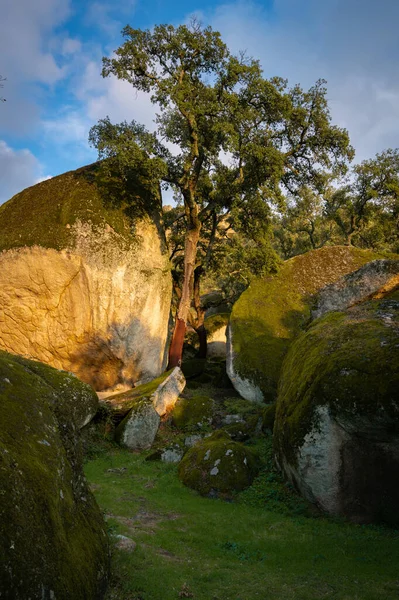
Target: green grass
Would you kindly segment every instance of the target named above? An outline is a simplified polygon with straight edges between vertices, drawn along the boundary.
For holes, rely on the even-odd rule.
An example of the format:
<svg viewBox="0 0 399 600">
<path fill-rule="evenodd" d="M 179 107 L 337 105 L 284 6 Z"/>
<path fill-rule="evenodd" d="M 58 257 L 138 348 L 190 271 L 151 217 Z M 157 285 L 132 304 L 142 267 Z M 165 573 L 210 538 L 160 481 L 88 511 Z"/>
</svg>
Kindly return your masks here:
<svg viewBox="0 0 399 600">
<path fill-rule="evenodd" d="M 261 451 L 266 458 L 265 468 L 251 488 L 237 497 L 234 502 L 203 498 L 179 482 L 174 465 L 145 461 L 146 454 L 133 453 L 111 445 L 98 447 L 96 456 L 92 454 L 85 469 L 98 502 L 106 517 L 110 534 L 123 534 L 135 540 L 138 548 L 131 553 L 113 548 L 112 556 L 112 578 L 107 600 L 172 600 L 191 597 L 197 600 L 317 600 L 324 598 L 347 600 L 397 600 L 399 596 L 399 532 L 370 526 L 360 526 L 318 517 L 307 517 L 292 494 L 284 492 L 284 486 L 267 466 L 270 447 L 266 441 Z"/>
</svg>

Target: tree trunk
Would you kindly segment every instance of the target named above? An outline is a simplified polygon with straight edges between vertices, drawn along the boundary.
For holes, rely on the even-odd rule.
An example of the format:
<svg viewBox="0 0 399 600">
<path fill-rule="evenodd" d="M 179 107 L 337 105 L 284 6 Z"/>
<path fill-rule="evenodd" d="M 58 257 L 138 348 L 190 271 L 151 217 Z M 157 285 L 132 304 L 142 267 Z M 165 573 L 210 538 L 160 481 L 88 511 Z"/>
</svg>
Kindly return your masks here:
<svg viewBox="0 0 399 600">
<path fill-rule="evenodd" d="M 184 274 L 183 279 L 182 292 L 176 316 L 176 321 L 169 352 L 169 360 L 168 369 L 181 365 L 182 352 L 187 321 L 193 295 L 194 277 L 194 273 L 200 228 L 197 211 L 194 211 L 190 219 L 191 225 L 186 232 L 184 262 Z"/>
<path fill-rule="evenodd" d="M 198 358 L 206 359 L 207 355 L 207 332 L 204 323 L 197 328 L 195 330 L 198 336 L 199 341 L 199 345 Z"/>
<path fill-rule="evenodd" d="M 206 358 L 207 354 L 207 333 L 204 325 L 205 317 L 205 311 L 201 305 L 200 290 L 200 283 L 201 277 L 204 271 L 202 266 L 200 265 L 195 268 L 194 275 L 194 285 L 193 292 L 194 308 L 196 312 L 196 322 L 194 327 L 199 339 L 199 349 L 198 358 Z"/>
</svg>

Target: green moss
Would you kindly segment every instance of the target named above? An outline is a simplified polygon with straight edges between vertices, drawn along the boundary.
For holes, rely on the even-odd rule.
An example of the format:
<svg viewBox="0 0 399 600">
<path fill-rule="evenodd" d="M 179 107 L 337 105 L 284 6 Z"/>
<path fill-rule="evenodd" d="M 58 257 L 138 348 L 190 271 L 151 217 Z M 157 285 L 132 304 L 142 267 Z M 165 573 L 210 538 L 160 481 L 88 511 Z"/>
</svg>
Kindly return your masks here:
<svg viewBox="0 0 399 600">
<path fill-rule="evenodd" d="M 230 494 L 234 491 L 242 490 L 250 485 L 257 471 L 257 462 L 254 453 L 242 444 L 235 442 L 224 432 L 219 432 L 197 444 L 188 451 L 179 464 L 178 471 L 179 477 L 185 485 L 197 491 L 202 495 L 209 495 Z"/>
<path fill-rule="evenodd" d="M 276 410 L 276 403 L 273 404 L 268 406 L 263 410 L 262 419 L 262 430 L 266 432 L 272 432 L 273 430 L 275 420 Z"/>
<path fill-rule="evenodd" d="M 105 399 L 110 406 L 118 409 L 115 413 L 116 418 L 120 420 L 121 417 L 126 415 L 131 409 L 135 408 L 137 409 L 141 403 L 146 402 L 150 397 L 172 372 L 172 370 L 170 370 L 147 383 L 138 386 L 130 390 L 109 397 Z"/>
<path fill-rule="evenodd" d="M 206 319 L 204 324 L 207 331 L 208 337 L 208 341 L 211 341 L 212 335 L 217 331 L 222 328 L 227 326 L 230 317 L 230 313 L 223 313 L 219 314 L 212 315 Z"/>
<path fill-rule="evenodd" d="M 252 381 L 261 388 L 266 402 L 275 402 L 279 375 L 284 358 L 292 341 L 304 328 L 308 322 L 315 293 L 328 284 L 335 281 L 344 275 L 359 268 L 364 264 L 376 259 L 397 256 L 349 247 L 336 246 L 322 248 L 294 258 L 285 262 L 277 275 L 253 281 L 247 291 L 243 293 L 233 308 L 230 320 L 233 333 L 234 369 L 239 376 Z"/>
<path fill-rule="evenodd" d="M 173 424 L 180 429 L 188 430 L 195 429 L 202 429 L 210 424 L 213 415 L 214 405 L 213 400 L 207 396 L 200 395 L 189 398 L 181 398 L 177 401 L 172 413 Z"/>
<path fill-rule="evenodd" d="M 0 540 L 0 579 L 7 598 L 18 600 L 43 597 L 51 598 L 51 591 L 58 600 L 81 597 L 99 598 L 102 594 L 107 572 L 107 540 L 101 515 L 84 479 L 82 468 L 82 455 L 74 418 L 67 418 L 66 403 L 63 398 L 65 374 L 60 374 L 61 385 L 57 386 L 57 371 L 52 375 L 44 367 L 45 377 L 40 376 L 40 365 L 0 351 L 0 403 L 2 414 L 0 429 L 0 474 L 1 478 L 0 509 L 0 525 L 2 532 Z M 51 386 L 46 379 L 52 379 Z"/>
<path fill-rule="evenodd" d="M 67 421 L 73 421 L 77 427 L 81 427 L 86 424 L 89 418 L 94 416 L 98 409 L 98 398 L 96 393 L 90 385 L 82 382 L 72 373 L 55 369 L 40 362 L 26 359 L 20 356 L 13 356 L 13 360 L 23 366 L 25 370 L 40 377 L 49 386 L 56 391 L 56 403 L 54 407 L 62 416 Z"/>
<path fill-rule="evenodd" d="M 399 414 L 397 400 L 399 385 L 399 365 L 398 336 L 394 324 L 399 312 L 399 303 L 393 299 L 369 302 L 344 312 L 333 312 L 315 321 L 309 329 L 294 341 L 284 362 L 279 388 L 274 434 L 276 451 L 295 465 L 297 449 L 302 445 L 305 436 L 317 423 L 317 407 L 327 405 L 332 415 L 339 417 L 340 422 L 354 423 L 358 420 L 371 423 L 375 421 L 384 422 L 391 432 L 399 432 Z"/>
<path fill-rule="evenodd" d="M 76 221 L 91 222 L 93 230 L 109 225 L 120 237 L 120 243 L 125 243 L 127 248 L 132 242 L 131 228 L 132 222 L 123 207 L 114 207 L 100 196 L 95 180 L 98 165 L 94 164 L 59 176 L 25 189 L 0 207 L 0 250 L 35 245 L 59 250 L 73 245 L 72 227 Z"/>
</svg>

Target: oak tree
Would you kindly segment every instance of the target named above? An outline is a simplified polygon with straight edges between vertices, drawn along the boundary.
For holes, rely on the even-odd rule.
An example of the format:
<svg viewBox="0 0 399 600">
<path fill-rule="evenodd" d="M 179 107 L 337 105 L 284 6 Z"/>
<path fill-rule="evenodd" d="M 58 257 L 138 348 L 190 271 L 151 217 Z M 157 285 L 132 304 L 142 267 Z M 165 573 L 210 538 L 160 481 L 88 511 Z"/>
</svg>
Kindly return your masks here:
<svg viewBox="0 0 399 600">
<path fill-rule="evenodd" d="M 305 92 L 298 84 L 290 88 L 286 80 L 277 77 L 265 79 L 258 61 L 230 52 L 217 32 L 194 21 L 188 26 L 159 25 L 150 30 L 134 29 L 128 26 L 123 31 L 125 40 L 112 58 L 104 58 L 102 76 L 112 75 L 129 82 L 135 90 L 149 93 L 158 110 L 154 134 L 135 122 L 113 125 L 107 117 L 93 127 L 90 134 L 91 143 L 98 148 L 100 158 L 105 158 L 118 168 L 126 182 L 136 167 L 145 172 L 150 186 L 156 187 L 159 180 L 173 187 L 182 200 L 184 217 L 184 253 L 182 282 L 169 358 L 169 367 L 177 365 L 181 359 L 184 336 L 194 292 L 196 268 L 207 268 L 207 262 L 198 252 L 202 227 L 216 219 L 220 224 L 225 214 L 232 214 L 249 230 L 255 226 L 259 207 L 282 203 L 285 191 L 294 196 L 305 186 L 321 192 L 325 183 L 327 172 L 337 175 L 345 171 L 347 161 L 354 155 L 346 131 L 331 124 L 326 95 L 325 81 L 321 80 Z"/>
</svg>

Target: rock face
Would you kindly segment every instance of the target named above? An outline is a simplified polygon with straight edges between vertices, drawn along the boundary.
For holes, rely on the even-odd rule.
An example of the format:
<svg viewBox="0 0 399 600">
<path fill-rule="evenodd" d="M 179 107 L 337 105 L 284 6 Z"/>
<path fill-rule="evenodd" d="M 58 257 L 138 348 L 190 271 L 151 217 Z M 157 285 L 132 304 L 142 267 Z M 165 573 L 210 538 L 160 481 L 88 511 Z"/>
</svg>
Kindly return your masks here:
<svg viewBox="0 0 399 600">
<path fill-rule="evenodd" d="M 202 495 L 212 495 L 227 494 L 244 489 L 251 484 L 257 472 L 256 459 L 251 450 L 240 443 L 231 440 L 230 436 L 226 433 L 219 431 L 189 449 L 179 464 L 178 471 L 179 477 L 185 485 L 197 491 Z"/>
<path fill-rule="evenodd" d="M 185 386 L 185 379 L 181 369 L 177 367 L 149 383 L 139 386 L 127 392 L 113 396 L 102 401 L 108 409 L 117 425 L 115 432 L 115 439 L 124 446 L 133 449 L 143 449 L 150 448 L 155 438 L 160 422 L 160 417 L 172 410 L 179 396 Z"/>
<path fill-rule="evenodd" d="M 356 271 L 345 276 L 336 282 L 326 286 L 320 290 L 317 296 L 314 308 L 311 312 L 312 320 L 319 317 L 330 311 L 343 310 L 358 303 L 363 301 L 372 296 L 381 296 L 399 286 L 399 260 L 386 260 L 380 259 L 367 264 Z"/>
<path fill-rule="evenodd" d="M 358 269 L 363 265 L 380 257 L 375 253 L 355 248 L 335 246 L 322 248 L 293 258 L 285 262 L 277 275 L 254 281 L 235 304 L 230 319 L 227 340 L 227 372 L 236 390 L 245 398 L 251 401 L 273 403 L 276 398 L 278 381 L 283 360 L 292 341 L 301 331 L 311 317 L 311 311 L 317 293 L 321 288 L 338 280 L 345 275 Z"/>
<path fill-rule="evenodd" d="M 69 373 L 57 371 L 47 366 L 0 351 L 0 402 L 2 414 L 0 422 L 0 478 L 1 482 L 0 507 L 0 597 L 12 600 L 45 599 L 69 600 L 73 598 L 97 599 L 103 597 L 108 571 L 108 543 L 102 515 L 86 483 L 82 468 L 82 458 L 79 439 L 79 428 L 88 421 L 97 407 L 98 400 L 94 391 Z"/>
<path fill-rule="evenodd" d="M 114 208 L 103 199 L 102 193 L 94 181 L 95 167 L 87 167 L 44 182 L 25 190 L 0 207 L 0 344 L 3 349 L 40 360 L 55 367 L 74 372 L 81 379 L 91 384 L 99 391 L 121 384 L 131 387 L 133 382 L 154 378 L 163 372 L 171 293 L 171 279 L 162 229 L 155 210 L 142 211 L 137 219 L 129 218 L 121 208 Z"/>
<path fill-rule="evenodd" d="M 280 381 L 274 430 L 274 443 L 279 464 L 291 481 L 303 495 L 329 513 L 346 516 L 357 522 L 382 522 L 398 526 L 399 477 L 399 298 L 370 301 L 342 312 L 331 312 L 317 320 L 291 345 L 284 363 Z"/>
<path fill-rule="evenodd" d="M 229 318 L 229 314 L 224 313 L 222 314 L 214 314 L 205 319 L 205 325 L 207 332 L 207 354 L 208 358 L 217 357 L 224 358 L 226 355 L 226 331 Z"/>
</svg>

